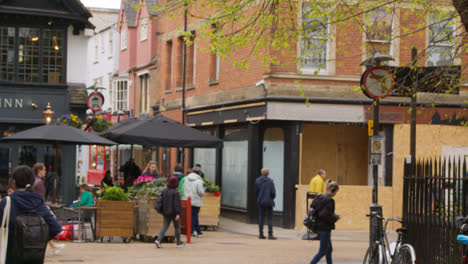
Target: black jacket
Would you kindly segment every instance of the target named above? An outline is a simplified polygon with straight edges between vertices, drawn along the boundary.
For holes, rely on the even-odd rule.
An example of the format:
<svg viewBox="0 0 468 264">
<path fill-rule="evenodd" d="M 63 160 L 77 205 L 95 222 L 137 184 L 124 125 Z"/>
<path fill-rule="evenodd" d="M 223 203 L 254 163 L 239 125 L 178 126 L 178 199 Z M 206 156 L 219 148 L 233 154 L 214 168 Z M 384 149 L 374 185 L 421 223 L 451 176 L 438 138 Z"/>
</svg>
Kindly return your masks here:
<svg viewBox="0 0 468 264">
<path fill-rule="evenodd" d="M 162 211 L 163 215 L 168 216 L 173 216 L 180 215 L 181 217 L 182 208 L 181 204 L 180 195 L 177 189 L 175 188 L 165 188 L 162 193 L 161 195 L 162 199 Z"/>
<path fill-rule="evenodd" d="M 317 230 L 321 230 L 328 231 L 335 229 L 335 223 L 339 218 L 335 213 L 335 202 L 328 194 L 323 194 L 316 197 L 312 202 L 311 207 L 315 208 L 318 212 L 317 217 Z"/>
<path fill-rule="evenodd" d="M 274 207 L 275 205 L 274 200 L 276 196 L 276 193 L 274 183 L 272 179 L 266 176 L 261 176 L 256 179 L 255 186 L 255 191 L 257 203 L 258 206 L 263 207 Z"/>
<path fill-rule="evenodd" d="M 35 210 L 45 221 L 49 226 L 49 238 L 51 239 L 57 235 L 61 231 L 61 227 L 55 219 L 48 208 L 46 206 L 43 198 L 40 194 L 27 191 L 21 191 L 17 190 L 10 195 L 11 200 L 10 219 L 9 226 L 8 239 L 7 258 L 6 263 L 12 263 L 11 254 L 11 245 L 13 245 L 14 231 L 14 223 L 17 216 L 21 214 L 22 211 L 29 210 Z M 3 218 L 3 214 L 6 203 L 6 199 L 2 199 L 0 203 L 0 222 Z"/>
</svg>

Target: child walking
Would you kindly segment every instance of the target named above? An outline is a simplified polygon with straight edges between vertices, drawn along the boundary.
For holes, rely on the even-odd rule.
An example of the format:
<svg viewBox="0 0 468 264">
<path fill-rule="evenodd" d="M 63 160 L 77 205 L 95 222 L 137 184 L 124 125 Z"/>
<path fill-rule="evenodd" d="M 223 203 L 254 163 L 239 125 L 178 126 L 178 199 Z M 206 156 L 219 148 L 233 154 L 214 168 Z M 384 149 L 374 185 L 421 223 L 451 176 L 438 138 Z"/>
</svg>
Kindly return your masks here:
<svg viewBox="0 0 468 264">
<path fill-rule="evenodd" d="M 162 192 L 161 196 L 162 198 L 162 212 L 164 220 L 163 222 L 163 226 L 160 231 L 158 237 L 155 241 L 157 248 L 162 248 L 161 242 L 169 226 L 171 221 L 173 222 L 175 231 L 176 240 L 177 242 L 176 247 L 180 248 L 186 245 L 180 241 L 180 224 L 182 208 L 180 197 L 180 195 L 177 189 L 178 187 L 178 179 L 174 176 L 170 176 L 167 186 Z"/>
</svg>

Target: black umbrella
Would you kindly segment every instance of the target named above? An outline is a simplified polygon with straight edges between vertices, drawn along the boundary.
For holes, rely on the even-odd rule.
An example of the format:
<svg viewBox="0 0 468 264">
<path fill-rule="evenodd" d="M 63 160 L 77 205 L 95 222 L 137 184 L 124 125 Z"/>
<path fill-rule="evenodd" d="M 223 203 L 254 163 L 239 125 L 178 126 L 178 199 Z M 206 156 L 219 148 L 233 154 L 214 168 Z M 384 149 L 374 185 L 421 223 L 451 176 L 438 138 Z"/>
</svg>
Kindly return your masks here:
<svg viewBox="0 0 468 264">
<path fill-rule="evenodd" d="M 184 125 L 174 120 L 168 118 L 162 115 L 156 110 L 153 117 L 140 119 L 132 118 L 122 121 L 101 134 L 103 136 L 109 139 L 122 144 L 137 144 L 147 146 L 178 147 L 189 148 L 209 148 L 222 147 L 222 140 L 214 136 L 202 132 L 198 130 Z"/>
<path fill-rule="evenodd" d="M 56 153 L 55 160 L 54 190 L 53 201 L 56 202 L 56 180 L 57 176 L 58 146 L 60 144 L 89 145 L 115 145 L 116 143 L 93 133 L 88 132 L 63 124 L 49 124 L 25 130 L 7 137 L 1 138 L 0 141 L 9 142 L 34 142 L 55 144 Z"/>
</svg>

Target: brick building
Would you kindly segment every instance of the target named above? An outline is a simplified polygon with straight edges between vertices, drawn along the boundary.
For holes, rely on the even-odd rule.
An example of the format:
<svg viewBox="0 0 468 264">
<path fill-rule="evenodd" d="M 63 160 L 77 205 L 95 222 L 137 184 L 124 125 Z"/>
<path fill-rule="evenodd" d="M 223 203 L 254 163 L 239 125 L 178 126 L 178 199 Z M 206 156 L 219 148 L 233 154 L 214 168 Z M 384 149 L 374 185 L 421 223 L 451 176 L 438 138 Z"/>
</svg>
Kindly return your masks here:
<svg viewBox="0 0 468 264">
<path fill-rule="evenodd" d="M 233 67 L 234 62 L 250 52 L 249 47 L 237 49 L 235 58 L 220 59 L 216 54 L 204 52 L 209 48 L 209 42 L 198 38 L 202 21 L 189 16 L 187 23 L 193 38 L 187 48 L 185 107 L 186 124 L 222 138 L 224 142 L 223 149 L 196 149 L 190 152 L 189 164 L 200 163 L 206 176 L 221 185 L 223 214 L 238 216 L 250 222 L 256 222 L 256 208 L 253 185 L 262 167 L 269 167 L 277 189 L 275 224 L 292 228 L 302 219 L 304 190 L 318 168 L 325 169 L 329 178 L 342 185 L 340 196 L 344 198 L 338 209 L 349 210 L 353 215 L 340 222 L 339 228 L 360 229 L 369 204 L 373 184 L 368 162 L 368 145 L 367 120 L 372 118 L 371 100 L 355 90 L 359 85 L 363 68 L 358 65 L 373 54 L 386 54 L 394 57 L 393 66 L 409 65 L 412 45 L 429 52 L 419 61 L 420 65 L 444 65 L 451 63 L 466 65 L 468 55 L 455 59 L 446 56 L 454 47 L 449 44 L 432 43 L 430 35 L 437 29 L 429 27 L 421 33 L 401 36 L 400 25 L 414 25 L 431 21 L 431 16 L 421 19 L 411 14 L 412 10 L 402 6 L 396 8 L 391 16 L 387 10 L 375 10 L 369 15 L 383 22 L 381 26 L 393 36 L 400 36 L 387 41 L 379 38 L 379 33 L 363 34 L 359 29 L 359 24 L 353 21 L 338 25 L 326 24 L 325 34 L 314 48 L 322 50 L 319 56 L 307 56 L 310 50 L 303 48 L 305 42 L 312 43 L 314 39 L 297 40 L 296 56 L 282 56 L 281 61 L 289 64 L 283 67 L 272 65 L 268 68 L 253 57 L 249 61 L 249 71 Z M 152 103 L 159 103 L 164 115 L 181 121 L 182 85 L 182 39 L 183 18 L 179 9 L 168 10 L 177 16 L 173 18 L 159 14 L 157 22 L 160 34 L 157 51 L 159 77 Z M 410 153 L 394 151 L 401 139 L 395 137 L 408 121 L 408 106 L 400 106 L 410 99 L 396 96 L 383 100 L 381 110 L 382 125 L 379 134 L 385 137 L 385 156 L 380 167 L 379 184 L 382 188 L 384 214 L 389 215 L 401 215 L 401 208 L 397 204 L 401 199 L 402 176 L 400 170 L 402 158 Z M 444 94 L 418 93 L 418 101 L 436 105 L 431 109 L 419 108 L 418 123 L 438 125 L 456 124 L 454 119 L 443 117 L 456 115 L 466 119 L 468 112 L 462 108 L 467 97 L 464 93 L 468 87 L 465 83 L 457 94 Z M 121 63 L 121 72 L 128 72 L 130 81 L 135 83 L 136 79 L 129 74 L 134 71 L 137 50 L 127 47 L 121 54 L 121 59 L 128 58 L 129 63 Z M 129 22 L 137 15 L 124 11 L 122 17 L 121 38 L 124 31 L 130 40 L 138 34 L 137 25 Z M 137 114 L 139 91 L 129 85 L 129 109 L 134 108 Z M 164 160 L 173 166 L 176 162 L 175 151 L 164 150 Z M 459 31 L 460 22 L 456 18 L 452 24 L 433 24 L 441 26 L 450 26 Z M 298 56 L 305 58 L 301 63 L 295 63 Z M 309 100 L 307 105 L 300 89 Z M 306 13 L 307 3 L 301 6 Z M 463 82 L 467 80 L 465 70 Z M 257 82 L 264 80 L 264 85 Z"/>
</svg>

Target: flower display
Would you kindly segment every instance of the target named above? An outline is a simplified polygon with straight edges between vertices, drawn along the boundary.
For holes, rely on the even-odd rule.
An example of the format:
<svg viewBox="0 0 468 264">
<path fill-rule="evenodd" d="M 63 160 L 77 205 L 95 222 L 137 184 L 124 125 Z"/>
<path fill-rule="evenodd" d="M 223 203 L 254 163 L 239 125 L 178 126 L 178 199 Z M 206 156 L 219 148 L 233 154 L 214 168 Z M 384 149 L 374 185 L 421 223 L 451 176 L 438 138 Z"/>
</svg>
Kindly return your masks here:
<svg viewBox="0 0 468 264">
<path fill-rule="evenodd" d="M 204 183 L 205 191 L 211 193 L 215 193 L 215 197 L 217 192 L 218 196 L 219 196 L 220 188 L 219 186 L 214 184 L 211 180 L 205 178 L 203 179 Z"/>
<path fill-rule="evenodd" d="M 60 118 L 60 122 L 76 128 L 82 128 L 80 127 L 84 124 L 83 123 L 80 118 L 76 115 L 72 114 L 65 114 Z"/>
<path fill-rule="evenodd" d="M 113 125 L 111 121 L 108 120 L 108 118 L 101 115 L 97 115 L 99 116 L 94 117 L 92 121 L 92 126 L 93 131 L 98 132 L 102 132 L 106 130 L 111 126 Z"/>
<path fill-rule="evenodd" d="M 128 189 L 128 193 L 130 197 L 146 196 L 159 197 L 163 190 L 167 185 L 167 179 L 162 177 L 163 178 L 154 179 L 153 177 L 149 176 L 140 176 L 134 181 L 134 185 Z"/>
</svg>

